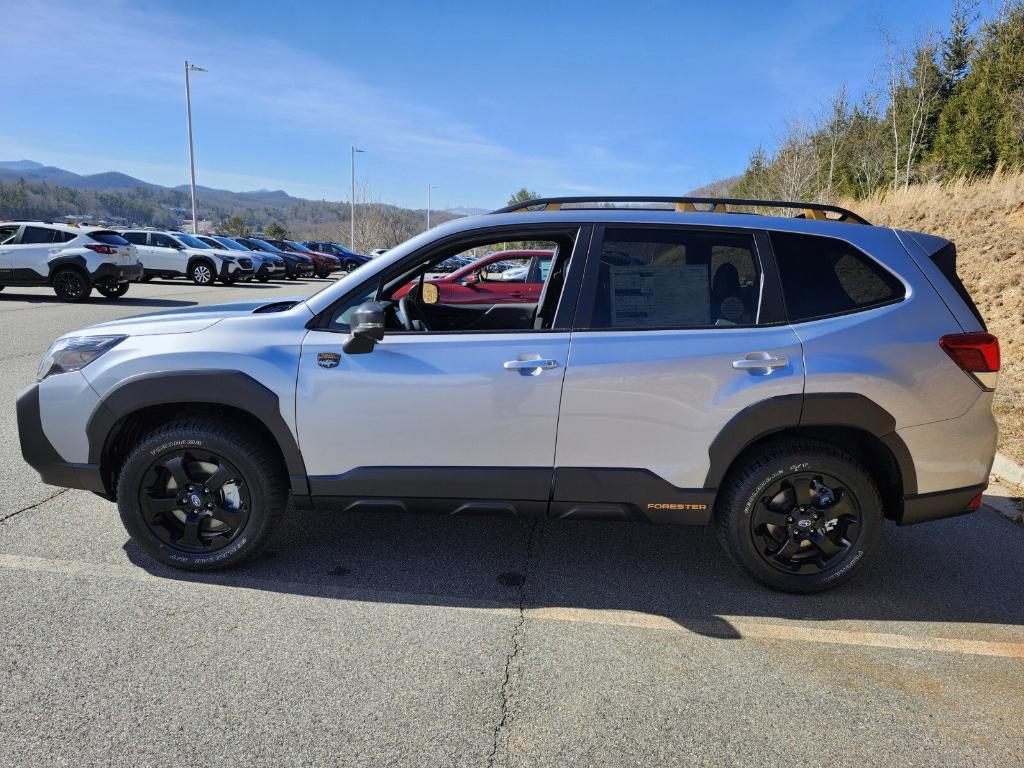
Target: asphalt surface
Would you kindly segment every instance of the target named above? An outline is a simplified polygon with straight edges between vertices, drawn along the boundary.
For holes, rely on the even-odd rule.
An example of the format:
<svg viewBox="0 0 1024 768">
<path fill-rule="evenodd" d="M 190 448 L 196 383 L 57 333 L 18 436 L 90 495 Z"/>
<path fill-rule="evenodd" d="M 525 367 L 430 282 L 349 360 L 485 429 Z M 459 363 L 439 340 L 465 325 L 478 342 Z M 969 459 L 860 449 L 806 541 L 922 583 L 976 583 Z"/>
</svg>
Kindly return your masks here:
<svg viewBox="0 0 1024 768">
<path fill-rule="evenodd" d="M 862 573 L 838 590 L 806 598 L 765 591 L 729 566 L 709 531 L 626 524 L 453 518 L 387 514 L 293 514 L 257 563 L 220 575 L 188 576 L 154 564 L 127 540 L 113 505 L 85 492 L 45 487 L 20 458 L 14 414 L 14 396 L 32 381 L 39 358 L 55 336 L 72 329 L 122 315 L 264 295 L 269 299 L 316 290 L 323 282 L 202 289 L 180 281 L 133 286 L 126 298 L 66 306 L 42 290 L 0 292 L 0 479 L 0 765 L 333 765 L 346 766 L 793 765 L 1024 765 L 1024 527 L 986 509 L 974 515 L 904 530 L 887 526 L 882 546 Z"/>
</svg>

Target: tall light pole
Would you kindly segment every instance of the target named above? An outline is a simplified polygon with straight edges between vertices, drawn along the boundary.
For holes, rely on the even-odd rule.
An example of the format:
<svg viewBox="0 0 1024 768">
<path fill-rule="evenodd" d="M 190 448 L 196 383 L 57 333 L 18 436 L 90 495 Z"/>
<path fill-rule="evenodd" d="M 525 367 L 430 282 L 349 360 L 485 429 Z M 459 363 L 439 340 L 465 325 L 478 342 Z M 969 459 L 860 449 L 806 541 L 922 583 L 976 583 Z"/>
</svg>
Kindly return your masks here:
<svg viewBox="0 0 1024 768">
<path fill-rule="evenodd" d="M 355 229 L 354 219 L 355 211 L 355 154 L 365 152 L 351 145 L 351 189 L 350 212 L 350 247 L 354 251 Z"/>
<path fill-rule="evenodd" d="M 192 224 L 193 234 L 197 234 L 197 213 L 196 190 L 194 156 L 190 91 L 190 71 L 206 72 L 207 70 L 192 64 L 185 60 L 184 65 L 186 100 L 188 134 L 190 161 L 190 178 L 192 213 Z"/>
<path fill-rule="evenodd" d="M 431 203 L 431 193 L 433 189 L 438 189 L 439 187 L 433 185 L 427 184 L 427 198 L 426 221 L 426 227 L 429 231 L 430 227 Z"/>
</svg>

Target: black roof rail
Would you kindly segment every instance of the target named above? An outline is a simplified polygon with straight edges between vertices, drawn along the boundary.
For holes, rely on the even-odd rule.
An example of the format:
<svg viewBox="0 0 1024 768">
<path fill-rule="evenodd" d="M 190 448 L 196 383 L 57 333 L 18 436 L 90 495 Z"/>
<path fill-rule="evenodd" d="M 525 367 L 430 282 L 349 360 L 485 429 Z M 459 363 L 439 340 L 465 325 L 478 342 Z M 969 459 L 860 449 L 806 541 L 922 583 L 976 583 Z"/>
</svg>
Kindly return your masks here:
<svg viewBox="0 0 1024 768">
<path fill-rule="evenodd" d="M 830 204 L 794 201 L 711 197 L 637 196 L 578 196 L 537 198 L 516 203 L 491 212 L 496 214 L 537 210 L 549 211 L 561 209 L 563 205 L 574 204 L 577 210 L 590 208 L 595 209 L 606 208 L 615 203 L 650 203 L 673 204 L 676 212 L 701 212 L 734 213 L 728 207 L 765 208 L 784 208 L 800 210 L 796 218 L 836 221 L 869 225 L 868 221 L 850 210 Z M 705 209 L 697 209 L 697 205 L 710 206 Z M 594 206 L 578 205 L 592 202 Z M 828 216 L 829 212 L 837 216 Z"/>
</svg>

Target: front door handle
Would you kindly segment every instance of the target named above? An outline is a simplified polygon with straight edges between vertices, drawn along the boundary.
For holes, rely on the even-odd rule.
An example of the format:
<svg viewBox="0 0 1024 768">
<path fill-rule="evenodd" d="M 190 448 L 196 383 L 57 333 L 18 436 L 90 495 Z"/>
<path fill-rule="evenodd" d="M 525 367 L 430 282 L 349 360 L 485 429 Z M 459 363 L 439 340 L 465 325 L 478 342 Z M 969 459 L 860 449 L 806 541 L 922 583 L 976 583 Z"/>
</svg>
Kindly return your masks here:
<svg viewBox="0 0 1024 768">
<path fill-rule="evenodd" d="M 753 352 L 738 360 L 733 361 L 732 365 L 733 369 L 742 370 L 774 369 L 788 366 L 788 359 L 785 357 L 776 357 L 764 352 Z"/>
<path fill-rule="evenodd" d="M 543 359 L 536 357 L 532 359 L 517 359 L 504 362 L 503 366 L 505 370 L 512 371 L 535 372 L 551 369 L 558 367 L 557 361 L 552 359 Z"/>
</svg>

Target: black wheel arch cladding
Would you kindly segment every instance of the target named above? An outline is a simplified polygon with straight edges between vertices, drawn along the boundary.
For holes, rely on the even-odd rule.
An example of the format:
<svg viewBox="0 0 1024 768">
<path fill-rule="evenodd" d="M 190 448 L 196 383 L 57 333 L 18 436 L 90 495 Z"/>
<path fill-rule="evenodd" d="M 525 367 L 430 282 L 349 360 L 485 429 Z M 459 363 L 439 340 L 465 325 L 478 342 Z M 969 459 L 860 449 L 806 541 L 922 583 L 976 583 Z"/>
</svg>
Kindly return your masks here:
<svg viewBox="0 0 1024 768">
<path fill-rule="evenodd" d="M 284 459 L 294 494 L 308 495 L 308 487 L 305 465 L 293 432 L 281 415 L 279 399 L 275 393 L 248 374 L 235 370 L 201 369 L 143 374 L 127 379 L 105 395 L 90 417 L 86 430 L 88 439 L 90 463 L 100 464 L 116 430 L 126 417 L 151 407 L 174 404 L 219 405 L 244 411 L 259 421 L 273 437 Z"/>
<path fill-rule="evenodd" d="M 804 428 L 842 427 L 866 432 L 879 440 L 891 454 L 900 473 L 903 495 L 915 494 L 917 490 L 916 473 L 910 451 L 895 430 L 895 418 L 877 403 L 858 393 L 812 393 L 787 395 L 769 398 L 744 408 L 726 423 L 709 447 L 709 469 L 704 485 L 709 488 L 719 487 L 725 475 L 737 457 L 748 447 L 761 439 L 783 431 Z"/>
</svg>

